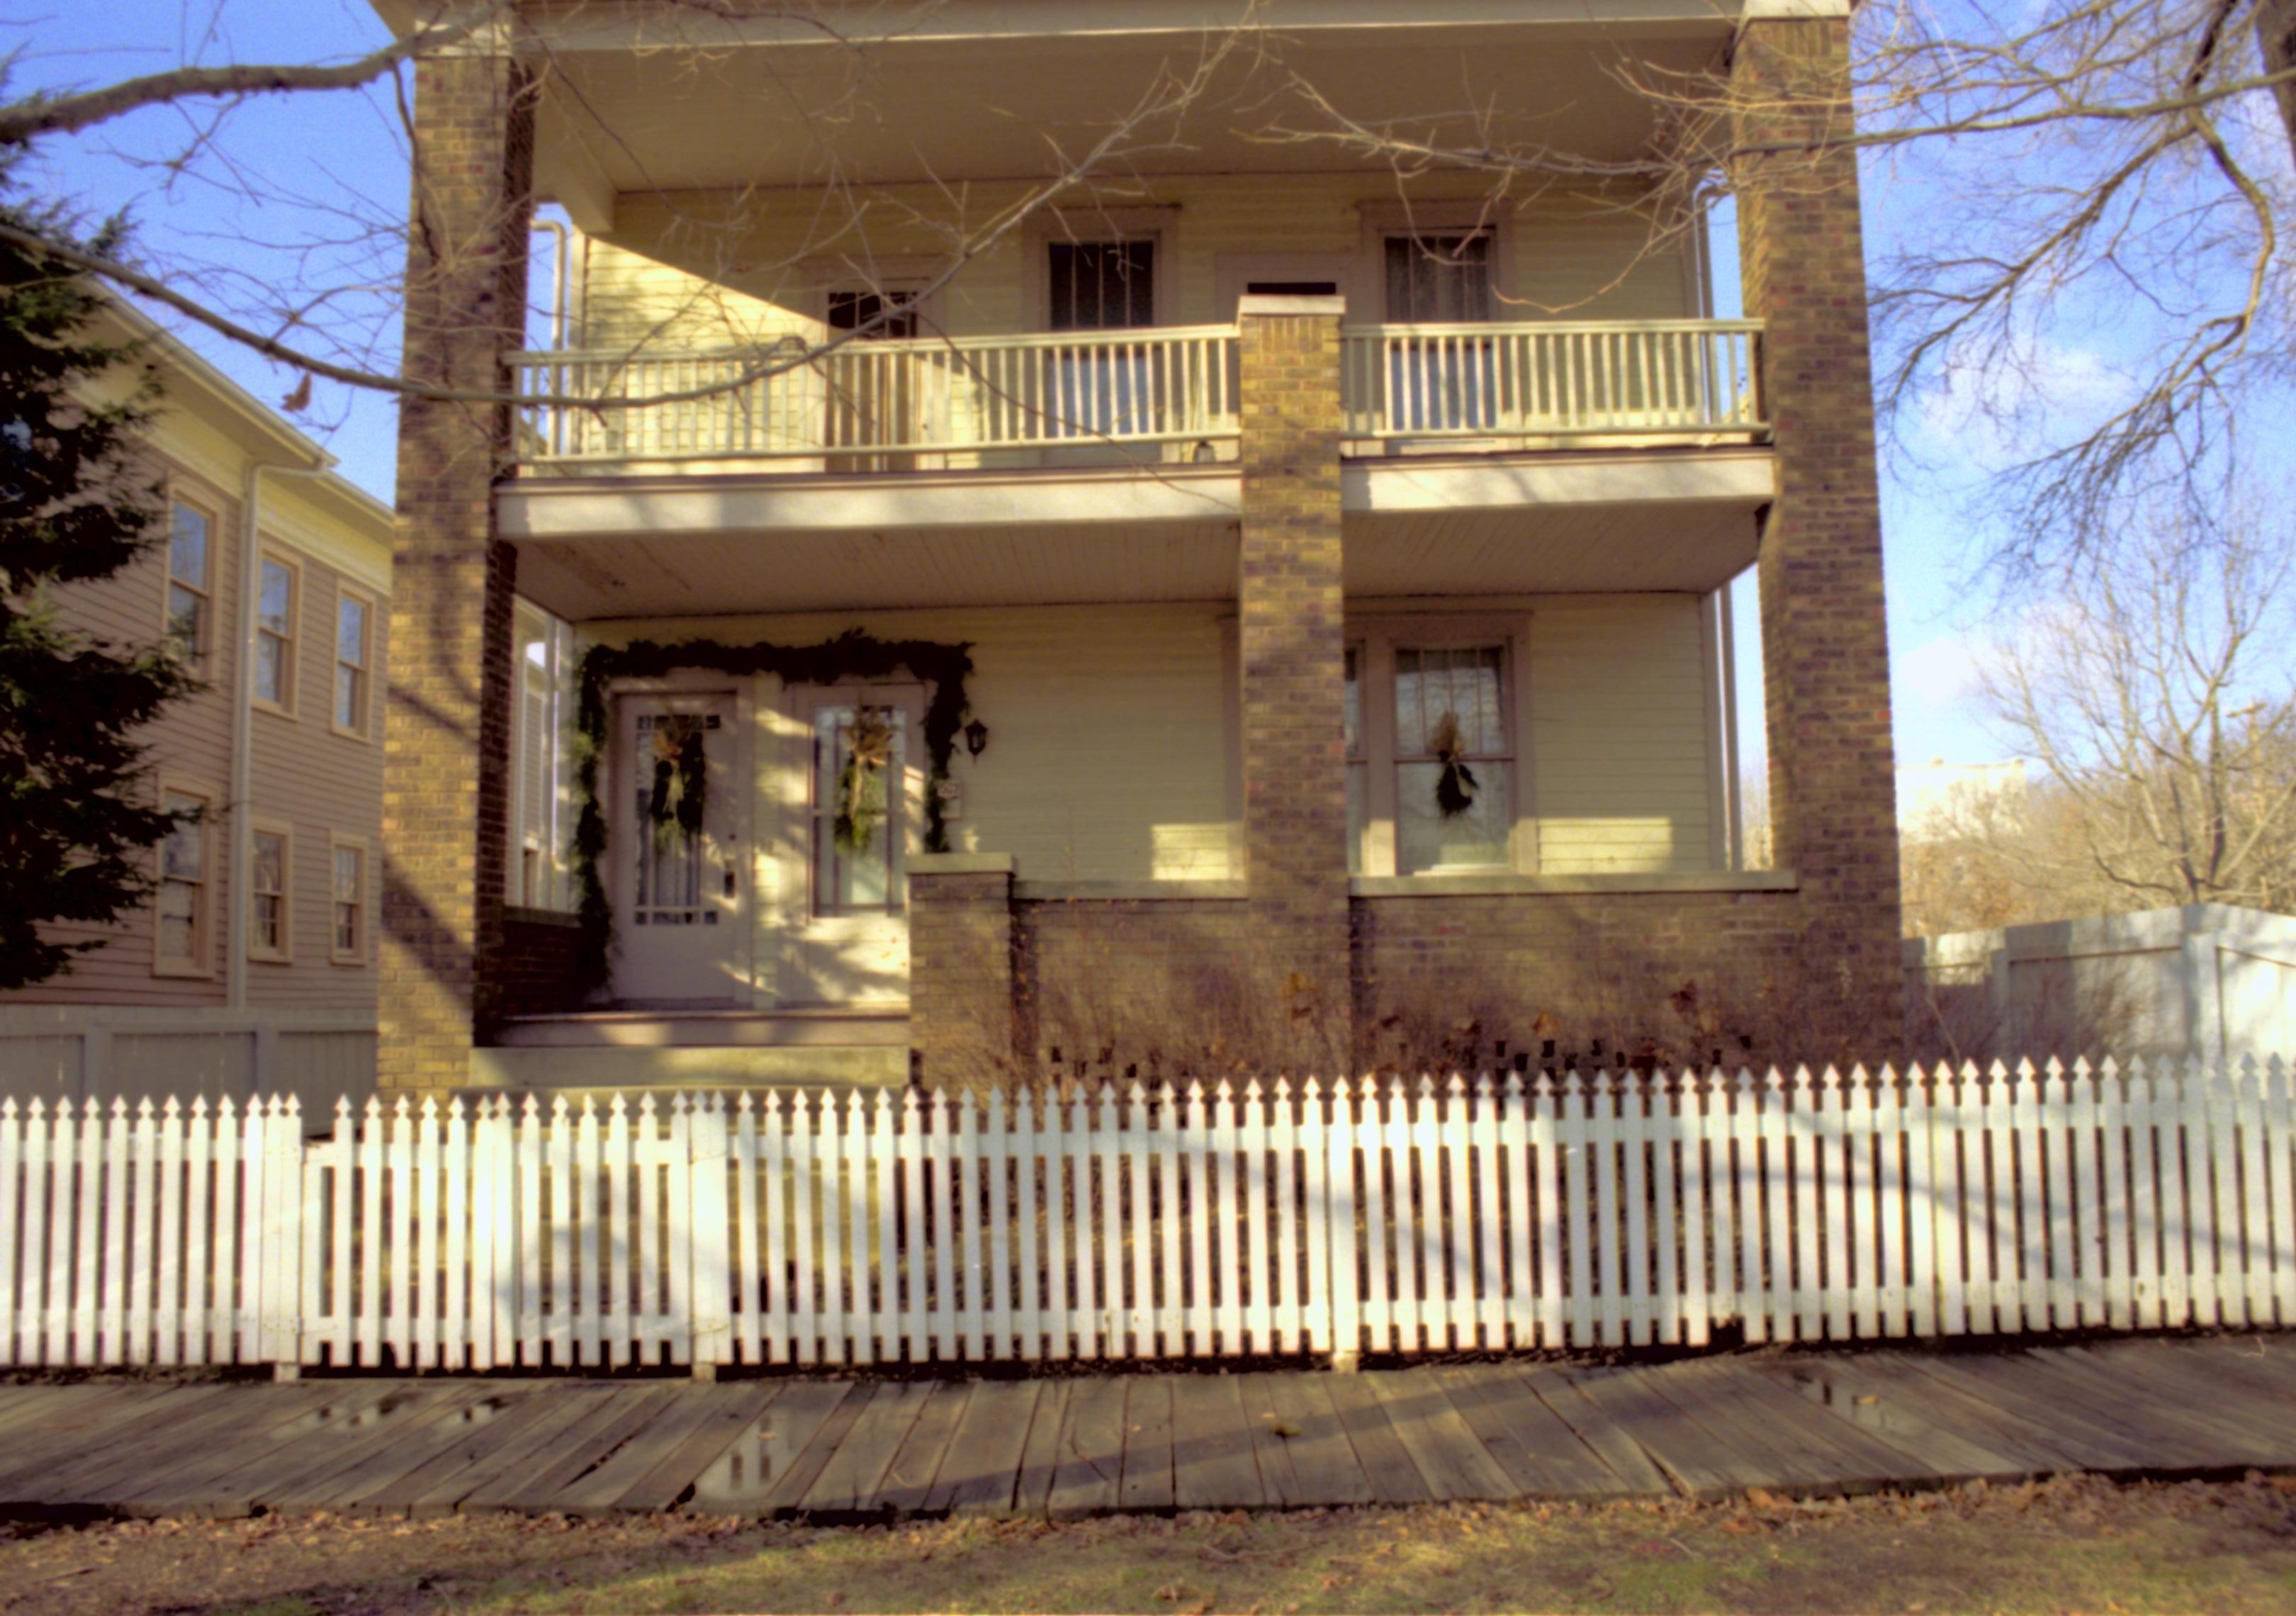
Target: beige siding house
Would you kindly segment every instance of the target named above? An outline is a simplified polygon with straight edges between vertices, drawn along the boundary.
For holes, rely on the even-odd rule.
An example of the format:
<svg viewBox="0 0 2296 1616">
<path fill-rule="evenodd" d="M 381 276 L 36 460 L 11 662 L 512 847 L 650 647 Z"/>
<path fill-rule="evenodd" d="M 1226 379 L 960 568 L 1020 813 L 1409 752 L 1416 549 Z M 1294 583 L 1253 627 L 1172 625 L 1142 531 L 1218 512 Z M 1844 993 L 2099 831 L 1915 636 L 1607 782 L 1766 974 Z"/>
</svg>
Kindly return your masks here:
<svg viewBox="0 0 2296 1616">
<path fill-rule="evenodd" d="M 1200 5 L 1132 0 L 1100 8 L 935 7 L 931 26 L 823 38 L 763 14 L 701 22 L 642 4 L 590 18 L 542 5 L 489 46 L 424 69 L 420 144 L 455 184 L 422 187 L 406 361 L 417 378 L 508 374 L 525 401 L 495 426 L 417 400 L 405 413 L 385 840 L 390 849 L 381 1072 L 390 1084 L 533 1087 L 849 1078 L 973 1081 L 1066 1070 L 1208 1070 L 1213 1044 L 1296 1069 L 1432 1062 L 1463 1026 L 1482 1061 L 1795 1035 L 1813 1055 L 1895 1035 L 1897 952 L 1887 693 L 1855 172 L 1842 164 L 1741 176 L 1745 319 L 1718 319 L 1702 230 L 1676 231 L 1631 160 L 1667 134 L 1614 70 L 1638 62 L 1758 88 L 1771 73 L 1838 96 L 1846 4 L 1692 7 L 1288 4 L 1282 50 L 1236 62 L 1106 175 L 1062 178 L 1059 162 L 1207 42 Z M 1276 135 L 1299 117 L 1301 65 L 1367 126 L 1484 95 L 1509 139 L 1566 131 L 1621 173 L 1496 193 L 1488 173 Z M 1759 568 L 1778 858 L 1742 867 L 1729 584 Z M 563 217 L 543 348 L 498 305 L 497 255 L 521 250 L 538 205 Z"/>
<path fill-rule="evenodd" d="M 111 312 L 112 334 L 149 341 L 166 393 L 150 447 L 169 509 L 168 541 L 112 578 L 59 588 L 53 595 L 67 625 L 115 643 L 146 644 L 176 634 L 206 684 L 152 725 L 151 788 L 160 800 L 206 811 L 152 857 L 161 883 L 154 902 L 89 935 L 104 939 L 62 976 L 0 997 L 0 1077 L 9 1088 L 73 1095 L 121 1092 L 120 1073 L 135 1072 L 125 1092 L 245 1086 L 284 1038 L 292 1054 L 273 1069 L 353 1084 L 372 1062 L 381 882 L 379 822 L 392 527 L 390 511 L 331 471 L 327 453 L 219 373 L 129 311 Z"/>
</svg>

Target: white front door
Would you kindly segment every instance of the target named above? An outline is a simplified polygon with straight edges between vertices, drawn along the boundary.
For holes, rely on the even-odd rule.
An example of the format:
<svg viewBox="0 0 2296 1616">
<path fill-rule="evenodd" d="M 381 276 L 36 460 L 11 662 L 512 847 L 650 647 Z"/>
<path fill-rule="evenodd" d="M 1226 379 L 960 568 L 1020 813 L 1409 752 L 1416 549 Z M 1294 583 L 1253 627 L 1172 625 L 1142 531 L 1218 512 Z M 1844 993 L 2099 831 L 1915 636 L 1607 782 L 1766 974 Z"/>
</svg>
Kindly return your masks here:
<svg viewBox="0 0 2296 1616">
<path fill-rule="evenodd" d="M 729 693 L 627 695 L 619 698 L 614 777 L 619 783 L 615 826 L 619 951 L 612 976 L 617 1000 L 724 1002 L 745 999 L 748 988 L 738 970 L 744 913 L 743 877 L 737 842 L 742 775 L 736 765 L 735 702 Z"/>
<path fill-rule="evenodd" d="M 803 797 L 791 804 L 782 889 L 791 897 L 780 997 L 791 1005 L 846 1005 L 906 1003 L 908 996 L 907 856 L 920 848 L 925 786 L 921 693 L 915 685 L 849 685 L 791 691 L 796 715 L 807 729 L 808 751 Z"/>
</svg>

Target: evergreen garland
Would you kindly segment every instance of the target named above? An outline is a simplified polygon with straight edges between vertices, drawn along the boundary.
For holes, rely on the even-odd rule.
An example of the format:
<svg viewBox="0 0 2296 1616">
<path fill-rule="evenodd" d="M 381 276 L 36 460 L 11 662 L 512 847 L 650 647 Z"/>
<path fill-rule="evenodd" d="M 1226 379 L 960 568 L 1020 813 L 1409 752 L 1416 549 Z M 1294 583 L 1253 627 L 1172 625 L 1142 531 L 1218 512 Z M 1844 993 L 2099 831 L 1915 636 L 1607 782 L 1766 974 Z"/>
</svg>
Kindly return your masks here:
<svg viewBox="0 0 2296 1616">
<path fill-rule="evenodd" d="M 808 647 L 761 643 L 734 646 L 711 640 L 593 646 L 581 659 L 576 716 L 575 792 L 578 805 L 571 854 L 582 938 L 578 985 L 585 993 L 605 985 L 611 970 L 613 913 L 602 873 L 610 837 L 599 792 L 599 773 L 609 742 L 608 687 L 614 680 L 658 678 L 677 669 L 701 669 L 739 678 L 772 674 L 786 685 L 832 685 L 848 680 L 877 681 L 905 674 L 931 688 L 922 727 L 929 767 L 923 841 L 927 852 L 947 851 L 946 813 L 939 787 L 948 779 L 956 736 L 968 711 L 965 682 L 973 671 L 969 643 L 882 640 L 856 629 Z"/>
</svg>

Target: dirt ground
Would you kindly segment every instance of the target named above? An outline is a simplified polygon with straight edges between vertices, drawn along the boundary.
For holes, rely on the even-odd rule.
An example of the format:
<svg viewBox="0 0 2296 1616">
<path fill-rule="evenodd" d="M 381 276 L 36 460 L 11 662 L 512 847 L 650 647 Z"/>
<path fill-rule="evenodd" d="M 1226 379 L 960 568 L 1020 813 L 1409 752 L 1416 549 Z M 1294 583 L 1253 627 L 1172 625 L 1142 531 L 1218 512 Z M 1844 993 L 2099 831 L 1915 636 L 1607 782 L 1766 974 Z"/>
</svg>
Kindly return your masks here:
<svg viewBox="0 0 2296 1616">
<path fill-rule="evenodd" d="M 320 1517 L 117 1523 L 72 1529 L 1 1529 L 0 1609 L 11 1613 L 209 1612 L 293 1616 L 342 1612 L 1105 1611 L 1185 1616 L 1211 1612 L 1519 1611 L 1655 1612 L 2283 1612 L 2296 1609 L 2296 1480 L 2270 1477 L 2226 1484 L 2124 1485 L 2076 1476 L 2020 1488 L 1794 1504 L 1758 1494 L 1732 1505 L 1473 1506 L 1118 1518 L 1071 1523 L 970 1521 L 837 1530 L 672 1515 L 603 1522 L 487 1516 L 425 1521 Z"/>
</svg>

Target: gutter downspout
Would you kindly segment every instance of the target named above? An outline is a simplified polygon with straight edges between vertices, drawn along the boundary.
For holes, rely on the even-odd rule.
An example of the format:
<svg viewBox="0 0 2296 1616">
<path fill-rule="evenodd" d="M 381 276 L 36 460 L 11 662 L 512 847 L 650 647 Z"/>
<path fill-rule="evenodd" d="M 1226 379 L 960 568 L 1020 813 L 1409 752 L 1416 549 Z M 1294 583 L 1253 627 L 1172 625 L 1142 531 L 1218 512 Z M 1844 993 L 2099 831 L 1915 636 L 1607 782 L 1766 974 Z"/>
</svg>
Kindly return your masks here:
<svg viewBox="0 0 2296 1616">
<path fill-rule="evenodd" d="M 261 479 L 266 471 L 282 477 L 316 478 L 329 473 L 337 463 L 332 455 L 323 455 L 319 464 L 307 467 L 275 462 L 251 462 L 244 470 L 241 496 L 242 517 L 238 571 L 237 660 L 234 675 L 229 800 L 232 838 L 225 884 L 230 899 L 226 915 L 226 1009 L 247 1009 L 248 972 L 247 936 L 250 892 L 246 883 L 251 859 L 250 800 L 253 680 L 259 587 Z M 299 647 L 304 626 L 297 624 Z"/>
</svg>

